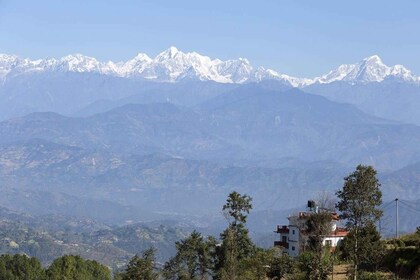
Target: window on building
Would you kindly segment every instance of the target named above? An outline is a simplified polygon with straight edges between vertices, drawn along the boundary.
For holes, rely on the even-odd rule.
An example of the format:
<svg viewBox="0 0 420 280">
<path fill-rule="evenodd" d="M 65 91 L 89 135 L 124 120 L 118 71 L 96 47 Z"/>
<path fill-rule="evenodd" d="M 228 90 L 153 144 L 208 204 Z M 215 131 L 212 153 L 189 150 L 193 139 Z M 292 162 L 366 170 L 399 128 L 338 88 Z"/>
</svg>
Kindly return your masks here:
<svg viewBox="0 0 420 280">
<path fill-rule="evenodd" d="M 295 234 L 295 230 L 292 230 L 292 234 L 294 235 Z"/>
<path fill-rule="evenodd" d="M 295 251 L 295 247 L 293 245 L 292 247 L 292 251 Z"/>
<path fill-rule="evenodd" d="M 282 236 L 282 242 L 287 242 L 287 237 L 286 236 Z"/>
<path fill-rule="evenodd" d="M 331 247 L 332 245 L 332 240 L 326 240 L 325 243 L 326 246 Z"/>
</svg>

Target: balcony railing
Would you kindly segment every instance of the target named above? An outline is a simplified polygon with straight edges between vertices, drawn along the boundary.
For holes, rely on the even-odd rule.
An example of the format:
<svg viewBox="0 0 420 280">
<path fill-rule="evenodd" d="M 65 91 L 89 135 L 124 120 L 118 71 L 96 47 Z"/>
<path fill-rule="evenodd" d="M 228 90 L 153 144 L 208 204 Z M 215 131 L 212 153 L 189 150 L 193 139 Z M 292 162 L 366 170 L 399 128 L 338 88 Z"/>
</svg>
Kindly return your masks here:
<svg viewBox="0 0 420 280">
<path fill-rule="evenodd" d="M 289 247 L 289 243 L 281 241 L 275 241 L 274 244 L 275 246 L 282 247 L 288 249 Z"/>
</svg>

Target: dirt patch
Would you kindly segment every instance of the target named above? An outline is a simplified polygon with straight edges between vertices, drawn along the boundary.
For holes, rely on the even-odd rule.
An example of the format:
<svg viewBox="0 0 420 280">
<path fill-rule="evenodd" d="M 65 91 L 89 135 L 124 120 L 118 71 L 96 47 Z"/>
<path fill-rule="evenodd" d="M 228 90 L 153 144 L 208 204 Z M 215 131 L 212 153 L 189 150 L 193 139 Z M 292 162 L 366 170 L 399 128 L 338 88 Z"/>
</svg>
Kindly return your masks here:
<svg viewBox="0 0 420 280">
<path fill-rule="evenodd" d="M 347 272 L 349 271 L 350 267 L 351 266 L 347 264 L 343 264 L 341 265 L 334 265 L 333 270 L 333 274 L 329 276 L 331 277 L 328 279 L 341 280 L 346 280 L 348 279 Z"/>
</svg>

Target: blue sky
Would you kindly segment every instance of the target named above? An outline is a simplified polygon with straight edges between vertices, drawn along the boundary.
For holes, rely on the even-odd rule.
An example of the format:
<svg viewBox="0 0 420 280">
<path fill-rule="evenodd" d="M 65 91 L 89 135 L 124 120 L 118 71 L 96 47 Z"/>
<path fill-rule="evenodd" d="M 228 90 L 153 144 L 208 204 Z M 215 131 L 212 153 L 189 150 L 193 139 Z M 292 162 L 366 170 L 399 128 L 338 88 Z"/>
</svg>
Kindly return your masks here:
<svg viewBox="0 0 420 280">
<path fill-rule="evenodd" d="M 312 77 L 323 73 L 343 63 L 352 63 L 374 54 L 379 54 L 387 65 L 402 64 L 420 76 L 420 1 L 401 0 L 397 1 L 356 0 L 348 1 L 277 0 L 241 1 L 232 0 L 192 1 L 152 1 L 66 0 L 40 0 L 36 1 L 0 0 L 0 53 L 16 54 L 31 58 L 58 57 L 72 53 L 82 53 L 103 60 L 128 60 L 141 51 L 153 56 L 173 45 L 184 51 L 195 51 L 209 56 L 223 59 L 245 57 L 254 65 L 262 65 L 290 75 Z"/>
</svg>

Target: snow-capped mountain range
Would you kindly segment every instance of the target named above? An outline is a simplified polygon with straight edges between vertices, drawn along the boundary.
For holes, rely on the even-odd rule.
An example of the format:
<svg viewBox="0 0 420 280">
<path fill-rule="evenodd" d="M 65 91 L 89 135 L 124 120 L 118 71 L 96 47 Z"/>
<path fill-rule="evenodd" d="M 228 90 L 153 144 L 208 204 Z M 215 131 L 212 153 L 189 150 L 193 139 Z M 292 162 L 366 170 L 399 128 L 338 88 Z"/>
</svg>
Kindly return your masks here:
<svg viewBox="0 0 420 280">
<path fill-rule="evenodd" d="M 264 67 L 253 67 L 248 60 L 244 58 L 223 61 L 219 59 L 212 59 L 194 52 L 184 53 L 173 46 L 152 58 L 142 52 L 132 59 L 125 62 L 101 62 L 94 58 L 78 54 L 65 56 L 59 59 L 51 58 L 35 60 L 23 59 L 14 55 L 0 54 L 0 81 L 4 82 L 8 79 L 21 75 L 30 73 L 53 72 L 86 72 L 128 78 L 135 78 L 165 82 L 175 82 L 183 80 L 190 80 L 213 81 L 221 83 L 238 83 L 257 82 L 265 80 L 278 80 L 295 87 L 303 87 L 317 83 L 326 84 L 338 81 L 343 81 L 351 84 L 377 82 L 391 78 L 413 83 L 420 83 L 420 78 L 414 75 L 402 65 L 388 66 L 383 63 L 379 56 L 375 55 L 364 59 L 357 64 L 344 64 L 324 75 L 310 79 L 292 77 Z"/>
</svg>

